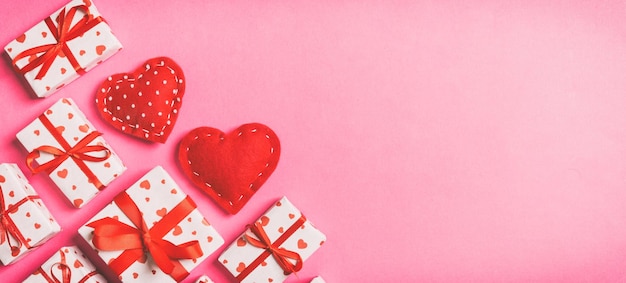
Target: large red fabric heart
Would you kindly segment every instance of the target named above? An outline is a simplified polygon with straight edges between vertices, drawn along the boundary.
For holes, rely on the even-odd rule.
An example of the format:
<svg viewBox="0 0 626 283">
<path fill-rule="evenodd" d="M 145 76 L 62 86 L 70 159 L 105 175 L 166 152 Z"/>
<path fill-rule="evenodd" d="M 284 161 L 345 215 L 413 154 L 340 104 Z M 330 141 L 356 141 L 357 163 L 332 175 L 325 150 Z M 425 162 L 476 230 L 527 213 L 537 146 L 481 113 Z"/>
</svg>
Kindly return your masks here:
<svg viewBox="0 0 626 283">
<path fill-rule="evenodd" d="M 101 116 L 114 127 L 128 134 L 151 141 L 164 143 L 170 134 L 177 119 L 179 110 L 181 106 L 185 88 L 185 82 L 182 70 L 174 61 L 166 57 L 152 58 L 132 73 L 115 74 L 103 82 L 98 92 L 96 102 Z"/>
<path fill-rule="evenodd" d="M 227 134 L 217 129 L 206 127 L 195 128 L 183 138 L 179 146 L 178 158 L 183 171 L 197 187 L 201 189 L 211 197 L 224 209 L 232 214 L 236 214 L 269 177 L 276 168 L 280 154 L 280 142 L 275 133 L 268 127 L 262 124 L 253 123 L 243 125 Z"/>
</svg>

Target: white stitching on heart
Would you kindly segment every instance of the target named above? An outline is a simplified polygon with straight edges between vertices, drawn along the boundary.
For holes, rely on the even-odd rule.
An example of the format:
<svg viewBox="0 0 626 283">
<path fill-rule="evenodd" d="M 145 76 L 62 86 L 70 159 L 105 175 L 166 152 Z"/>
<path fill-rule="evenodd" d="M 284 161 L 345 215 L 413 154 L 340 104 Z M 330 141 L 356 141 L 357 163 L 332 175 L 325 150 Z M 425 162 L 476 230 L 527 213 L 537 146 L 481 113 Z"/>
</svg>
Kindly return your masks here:
<svg viewBox="0 0 626 283">
<path fill-rule="evenodd" d="M 172 109 L 172 112 L 167 114 L 167 123 L 159 130 L 156 128 L 154 132 L 148 129 L 141 128 L 146 138 L 151 134 L 157 137 L 164 135 L 165 129 L 171 125 L 172 114 L 178 114 L 178 109 Z M 114 116 L 107 106 L 107 102 L 112 100 L 112 95 L 102 100 L 104 105 L 103 111 L 109 114 L 114 122 L 124 120 Z M 176 97 L 166 104 L 170 106 L 170 108 L 174 108 L 176 104 L 181 103 L 181 98 L 178 94 L 180 89 L 176 88 L 171 91 Z M 170 73 L 175 75 L 175 80 L 180 85 L 183 83 L 183 79 L 179 77 L 174 69 L 169 66 L 165 67 L 170 70 Z M 102 93 L 107 93 L 111 91 L 111 85 L 108 89 L 104 88 L 100 89 Z M 136 129 L 140 128 L 138 124 L 133 125 L 127 124 L 126 126 Z M 161 61 L 155 66 L 164 67 L 166 62 Z M 124 75 L 123 78 L 128 81 L 135 82 L 135 79 L 129 79 L 127 75 Z M 150 70 L 151 66 L 148 64 L 145 65 L 145 71 Z M 137 79 L 138 80 L 142 78 L 144 74 L 138 74 Z M 164 114 L 158 111 L 157 115 L 160 117 Z M 106 79 L 112 82 L 112 78 L 111 76 Z M 145 118 L 145 113 L 142 113 L 140 117 Z M 129 87 L 133 88 L 135 84 L 131 83 Z M 142 96 L 142 91 L 138 92 L 138 96 Z M 114 83 L 119 83 L 124 80 L 118 80 Z M 146 80 L 146 85 L 150 85 L 150 82 Z M 156 90 L 156 95 L 159 95 L 159 90 Z M 126 94 L 124 94 L 122 98 L 126 98 Z M 149 102 L 149 106 L 151 106 L 153 102 Z M 130 106 L 134 109 L 134 104 Z M 163 84 L 167 83 L 164 79 Z M 117 85 L 114 88 L 119 89 Z"/>
<path fill-rule="evenodd" d="M 262 171 L 260 172 L 259 172 L 256 179 L 252 181 L 253 182 L 249 184 L 249 189 L 253 188 L 255 182 L 262 176 L 263 176 L 263 171 Z M 214 190 L 214 191 L 218 197 L 222 198 L 223 196 L 214 189 L 210 183 L 204 182 L 205 186 L 209 188 Z M 274 147 L 270 147 L 270 155 L 273 155 L 275 152 Z M 254 133 L 258 132 L 258 128 L 253 128 L 250 132 L 250 133 Z M 195 171 L 191 171 L 195 176 L 200 177 L 199 173 Z M 241 137 L 243 135 L 243 131 L 240 131 L 237 136 L 237 137 Z M 242 195 L 240 195 L 237 201 L 239 201 L 244 197 L 243 193 Z M 268 135 L 270 134 L 265 134 L 266 139 L 270 139 L 272 138 Z M 200 136 L 196 135 L 193 140 L 198 140 Z M 187 161 L 190 166 L 192 164 L 190 160 L 188 159 Z M 269 167 L 270 163 L 266 163 L 265 168 Z M 231 207 L 234 205 L 231 200 L 229 203 Z M 205 135 L 208 137 L 212 137 L 210 133 L 209 133 Z M 185 152 L 189 152 L 190 148 L 188 147 L 187 147 Z M 224 138 L 220 136 L 220 140 L 224 141 Z"/>
</svg>

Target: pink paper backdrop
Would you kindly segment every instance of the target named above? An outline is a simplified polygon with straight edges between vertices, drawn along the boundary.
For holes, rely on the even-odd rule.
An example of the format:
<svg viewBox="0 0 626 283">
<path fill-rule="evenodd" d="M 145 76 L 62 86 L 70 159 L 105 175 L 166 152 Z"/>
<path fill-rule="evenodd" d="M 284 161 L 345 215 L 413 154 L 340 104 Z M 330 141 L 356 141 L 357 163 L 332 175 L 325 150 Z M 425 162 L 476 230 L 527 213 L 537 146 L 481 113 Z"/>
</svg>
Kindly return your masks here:
<svg viewBox="0 0 626 283">
<path fill-rule="evenodd" d="M 24 153 L 14 134 L 59 98 L 72 97 L 127 164 L 130 169 L 83 209 L 74 210 L 45 175 L 29 177 L 65 231 L 14 265 L 0 268 L 2 281 L 19 282 L 62 245 L 87 246 L 75 237 L 76 229 L 130 184 L 156 165 L 162 165 L 200 205 L 200 209 L 229 243 L 275 200 L 286 194 L 328 237 L 328 241 L 289 282 L 306 282 L 319 273 L 331 282 L 626 282 L 626 24 L 626 3 L 619 1 L 144 1 L 101 0 L 95 2 L 126 49 L 48 99 L 34 99 L 12 71 L 6 59 L 0 67 L 0 162 L 16 162 L 25 172 Z M 227 215 L 188 182 L 175 162 L 175 150 L 182 136 L 197 126 L 211 126 L 227 131 L 249 121 L 269 124 L 281 139 L 283 151 L 277 170 L 250 203 L 236 216 Z M 167 55 L 183 66 L 188 87 L 178 123 L 166 144 L 147 143 L 115 131 L 95 113 L 94 97 L 98 84 L 110 74 L 133 70 L 148 58 Z M 5 1 L 0 12 L 0 46 L 5 44 L 61 6 L 65 1 Z M 192 272 L 186 283 L 206 272 L 217 282 L 229 282 L 231 276 L 215 261 L 222 248 Z"/>
</svg>

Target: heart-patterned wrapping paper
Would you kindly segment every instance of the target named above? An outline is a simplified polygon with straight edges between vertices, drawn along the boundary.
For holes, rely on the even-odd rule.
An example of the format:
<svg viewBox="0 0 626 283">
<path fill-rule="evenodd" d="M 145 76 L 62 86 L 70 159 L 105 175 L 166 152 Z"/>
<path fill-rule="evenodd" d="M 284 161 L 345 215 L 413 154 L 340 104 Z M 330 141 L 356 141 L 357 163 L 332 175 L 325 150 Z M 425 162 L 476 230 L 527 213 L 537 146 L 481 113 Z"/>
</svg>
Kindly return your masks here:
<svg viewBox="0 0 626 283">
<path fill-rule="evenodd" d="M 157 234 L 155 237 L 169 242 L 175 245 L 184 245 L 185 243 L 197 241 L 202 251 L 202 255 L 193 259 L 183 259 L 175 260 L 183 270 L 183 277 L 222 245 L 224 240 L 215 229 L 196 208 L 190 209 L 188 213 L 171 227 L 165 226 L 164 221 L 168 222 L 172 212 L 184 202 L 193 202 L 182 190 L 162 167 L 157 166 L 120 194 L 109 204 L 83 226 L 79 230 L 79 234 L 97 251 L 99 256 L 115 271 L 123 282 L 173 282 L 177 281 L 161 270 L 155 263 L 154 256 L 145 254 L 132 261 L 126 268 L 113 268 L 117 261 L 129 262 L 124 259 L 132 251 L 124 250 L 103 250 L 97 248 L 95 234 L 100 220 L 113 221 L 119 225 L 137 228 L 127 214 L 126 210 L 119 205 L 118 201 L 121 196 L 125 199 L 133 202 L 139 210 L 148 230 L 159 229 L 165 231 L 162 236 Z M 138 250 L 148 250 L 139 248 Z"/>
<path fill-rule="evenodd" d="M 6 53 L 14 61 L 16 72 L 20 73 L 34 66 L 32 70 L 25 72 L 23 76 L 37 97 L 47 97 L 79 77 L 83 73 L 88 71 L 112 56 L 122 49 L 122 45 L 112 32 L 110 27 L 90 0 L 73 0 L 44 20 L 40 22 L 12 41 L 4 48 Z M 38 78 L 39 74 L 44 77 Z"/>
<path fill-rule="evenodd" d="M 36 150 L 43 146 L 51 146 L 63 152 L 69 152 L 86 139 L 93 136 L 97 131 L 72 100 L 68 98 L 62 98 L 54 104 L 36 119 L 15 135 L 19 141 L 39 165 L 39 167 L 60 157 L 49 152 Z M 52 168 L 48 173 L 51 179 L 67 197 L 74 206 L 79 208 L 86 204 L 101 190 L 124 172 L 126 168 L 122 161 L 102 136 L 97 136 L 85 145 L 89 147 L 102 147 L 107 149 L 110 154 L 106 159 L 103 150 L 85 153 L 92 157 L 97 157 L 104 160 L 94 161 L 85 156 L 79 158 L 69 157 L 56 167 Z"/>
</svg>

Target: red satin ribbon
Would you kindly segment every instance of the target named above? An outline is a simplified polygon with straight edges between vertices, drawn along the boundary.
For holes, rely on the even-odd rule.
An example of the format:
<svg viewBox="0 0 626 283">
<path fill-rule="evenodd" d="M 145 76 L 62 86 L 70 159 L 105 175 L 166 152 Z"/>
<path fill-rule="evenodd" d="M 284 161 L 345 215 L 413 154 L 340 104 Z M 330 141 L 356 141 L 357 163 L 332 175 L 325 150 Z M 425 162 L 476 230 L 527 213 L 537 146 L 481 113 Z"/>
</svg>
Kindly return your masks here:
<svg viewBox="0 0 626 283">
<path fill-rule="evenodd" d="M 91 170 L 87 166 L 84 161 L 98 162 L 103 161 L 109 158 L 111 154 L 110 150 L 104 146 L 100 145 L 87 145 L 102 134 L 96 131 L 92 132 L 87 135 L 72 147 L 71 147 L 43 113 L 38 118 L 46 128 L 60 145 L 64 149 L 60 149 L 49 145 L 44 145 L 36 148 L 27 155 L 26 164 L 32 173 L 36 174 L 44 171 L 49 175 L 61 164 L 69 158 L 72 158 L 84 174 L 88 177 L 89 181 L 99 190 L 103 190 L 104 186 Z M 40 152 L 44 152 L 54 155 L 53 159 L 37 167 L 33 167 L 33 163 L 38 156 Z M 103 150 L 106 154 L 102 157 L 92 156 L 87 153 L 94 152 L 98 152 Z"/>
<path fill-rule="evenodd" d="M 72 276 L 71 273 L 71 269 L 66 263 L 66 258 L 64 252 L 60 251 L 61 260 L 51 266 L 49 270 L 50 276 L 45 272 L 42 267 L 38 267 L 38 271 L 44 278 L 48 283 L 71 283 Z M 94 270 L 84 276 L 78 283 L 84 283 L 90 278 L 98 274 L 97 271 Z M 61 276 L 62 279 L 60 281 L 54 272 L 56 266 L 56 269 L 60 269 L 62 273 Z"/>
<path fill-rule="evenodd" d="M 36 198 L 40 198 L 37 196 L 28 196 L 13 204 L 7 207 L 2 190 L 2 188 L 0 185 L 0 244 L 2 244 L 6 241 L 11 248 L 11 252 L 14 257 L 18 255 L 22 246 L 23 245 L 30 249 L 31 247 L 28 243 L 25 238 L 12 219 L 9 214 L 17 211 L 21 205 Z M 17 244 L 13 244 L 11 238 L 17 240 Z"/>
<path fill-rule="evenodd" d="M 290 226 L 273 244 L 270 240 L 263 228 L 261 223 L 256 222 L 252 225 L 247 225 L 247 228 L 257 237 L 255 238 L 246 233 L 243 237 L 247 242 L 254 246 L 266 250 L 260 255 L 240 273 L 236 278 L 240 283 L 243 280 L 267 258 L 271 254 L 283 270 L 285 275 L 287 275 L 301 270 L 303 263 L 301 256 L 297 253 L 280 247 L 289 237 L 307 221 L 303 214 L 292 226 Z M 291 262 L 295 260 L 295 264 Z"/>
<path fill-rule="evenodd" d="M 161 270 L 177 281 L 180 281 L 189 275 L 188 271 L 180 264 L 179 259 L 194 259 L 202 256 L 203 252 L 200 243 L 196 240 L 177 245 L 163 239 L 166 234 L 189 215 L 196 207 L 195 203 L 188 196 L 183 200 L 159 221 L 150 228 L 146 225 L 141 212 L 135 203 L 126 192 L 122 192 L 113 201 L 131 221 L 135 227 L 123 223 L 115 219 L 108 217 L 87 224 L 88 227 L 94 228 L 94 235 L 92 242 L 97 249 L 105 251 L 116 251 L 123 250 L 122 254 L 109 263 L 110 268 L 119 275 L 137 260 L 144 259 L 147 254 L 151 255 L 154 261 Z"/>
<path fill-rule="evenodd" d="M 57 56 L 65 56 L 71 64 L 77 73 L 82 75 L 85 71 L 80 65 L 67 45 L 67 42 L 79 37 L 99 23 L 105 20 L 99 16 L 95 18 L 89 11 L 88 7 L 84 5 L 80 5 L 69 8 L 66 13 L 66 8 L 62 9 L 56 19 L 56 24 L 50 16 L 44 20 L 48 27 L 51 33 L 58 42 L 54 44 L 47 44 L 31 48 L 23 51 L 14 58 L 12 63 L 17 72 L 23 75 L 39 66 L 42 66 L 35 78 L 39 80 L 43 78 L 54 61 Z M 21 59 L 35 55 L 44 53 L 23 67 L 18 69 L 16 63 Z M 82 10 L 85 14 L 82 19 L 72 26 L 72 21 L 75 15 L 78 10 Z"/>
</svg>

